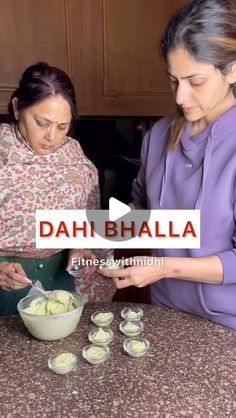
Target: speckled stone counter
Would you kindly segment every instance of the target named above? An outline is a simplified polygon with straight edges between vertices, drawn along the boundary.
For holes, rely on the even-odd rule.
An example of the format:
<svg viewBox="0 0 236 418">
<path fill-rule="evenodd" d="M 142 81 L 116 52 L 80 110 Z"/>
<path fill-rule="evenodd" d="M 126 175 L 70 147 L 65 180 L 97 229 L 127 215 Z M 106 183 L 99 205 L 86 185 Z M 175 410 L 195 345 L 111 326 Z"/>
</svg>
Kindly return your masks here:
<svg viewBox="0 0 236 418">
<path fill-rule="evenodd" d="M 0 417 L 11 418 L 139 418 L 153 417 L 170 418 L 188 417 L 195 418 L 211 417 L 216 418 L 236 417 L 236 334 L 215 324 L 178 311 L 153 307 L 149 305 L 128 305 L 144 307 L 144 330 L 143 335 L 149 339 L 151 346 L 150 351 L 141 359 L 133 359 L 123 352 L 122 345 L 125 337 L 118 330 L 121 309 L 126 305 L 122 303 L 110 304 L 87 304 L 76 332 L 62 341 L 46 342 L 35 339 L 29 335 L 20 319 L 16 317 L 0 319 Z M 101 307 L 114 312 L 115 319 L 111 327 L 115 334 L 113 342 L 110 344 L 111 356 L 105 363 L 94 367 L 81 358 L 81 348 L 88 343 L 87 334 L 94 327 L 90 320 L 90 314 Z M 59 350 L 71 351 L 79 354 L 79 363 L 73 371 L 66 375 L 56 375 L 47 368 L 48 356 Z"/>
</svg>

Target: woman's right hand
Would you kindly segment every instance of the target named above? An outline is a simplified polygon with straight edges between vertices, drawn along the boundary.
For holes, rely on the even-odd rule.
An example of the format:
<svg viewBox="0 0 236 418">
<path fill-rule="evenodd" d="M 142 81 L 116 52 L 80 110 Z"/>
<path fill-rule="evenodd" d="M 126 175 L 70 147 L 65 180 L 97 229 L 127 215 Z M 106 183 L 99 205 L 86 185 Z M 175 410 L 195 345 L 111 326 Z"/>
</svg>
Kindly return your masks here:
<svg viewBox="0 0 236 418">
<path fill-rule="evenodd" d="M 0 263 L 0 287 L 1 289 L 9 291 L 13 291 L 21 289 L 29 285 L 31 282 L 27 277 L 25 272 L 21 265 L 18 263 L 11 262 L 13 263 L 5 262 Z"/>
</svg>

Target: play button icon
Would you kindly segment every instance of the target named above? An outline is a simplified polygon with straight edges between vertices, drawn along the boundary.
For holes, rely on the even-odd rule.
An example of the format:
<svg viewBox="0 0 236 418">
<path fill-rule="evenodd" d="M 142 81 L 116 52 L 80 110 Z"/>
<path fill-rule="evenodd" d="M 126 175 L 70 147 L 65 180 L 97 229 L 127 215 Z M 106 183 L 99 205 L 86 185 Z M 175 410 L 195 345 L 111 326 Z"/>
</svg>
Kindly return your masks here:
<svg viewBox="0 0 236 418">
<path fill-rule="evenodd" d="M 109 197 L 109 209 L 96 209 L 86 208 L 86 214 L 88 222 L 89 222 L 96 234 L 109 241 L 116 242 L 124 242 L 131 239 L 137 235 L 144 222 L 148 222 L 151 214 L 151 210 L 143 209 L 131 209 L 128 205 L 113 197 Z M 97 189 L 91 191 L 91 197 L 88 198 L 88 202 L 94 201 L 94 197 L 97 193 Z"/>
<path fill-rule="evenodd" d="M 125 204 L 113 197 L 112 197 L 110 198 L 109 199 L 109 221 L 115 221 L 120 218 L 127 214 L 131 211 L 131 208 L 127 205 Z"/>
</svg>

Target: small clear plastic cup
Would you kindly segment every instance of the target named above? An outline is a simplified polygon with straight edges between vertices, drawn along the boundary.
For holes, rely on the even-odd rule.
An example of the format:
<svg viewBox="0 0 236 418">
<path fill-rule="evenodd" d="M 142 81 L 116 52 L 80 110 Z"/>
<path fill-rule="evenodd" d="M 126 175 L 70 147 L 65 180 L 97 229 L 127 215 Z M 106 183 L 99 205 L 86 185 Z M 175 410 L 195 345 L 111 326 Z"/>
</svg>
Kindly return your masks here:
<svg viewBox="0 0 236 418">
<path fill-rule="evenodd" d="M 131 357 L 138 358 L 143 356 L 146 354 L 150 347 L 150 343 L 149 342 L 146 338 L 140 337 L 135 337 L 133 338 L 129 338 L 124 341 L 123 345 L 124 351 L 128 353 Z"/>
<path fill-rule="evenodd" d="M 75 354 L 68 352 L 61 352 L 50 356 L 48 360 L 48 366 L 54 373 L 59 374 L 66 374 L 73 370 L 75 367 L 77 363 L 78 358 Z"/>
<path fill-rule="evenodd" d="M 112 341 L 113 337 L 114 334 L 113 334 L 112 330 L 105 328 L 106 329 L 100 328 L 96 328 L 92 330 L 91 330 L 88 337 L 90 341 L 96 345 L 102 346 L 106 346 L 107 345 Z"/>
<path fill-rule="evenodd" d="M 112 322 L 114 318 L 114 314 L 111 312 L 107 311 L 96 311 L 91 315 L 91 319 L 93 323 L 99 327 L 108 327 Z"/>
<path fill-rule="evenodd" d="M 100 346 L 93 344 L 89 344 L 83 348 L 82 353 L 83 358 L 87 360 L 89 363 L 93 365 L 97 365 L 102 363 L 109 357 L 110 353 L 110 351 L 108 347 L 106 346 Z"/>
<path fill-rule="evenodd" d="M 143 316 L 143 311 L 141 308 L 137 307 L 127 307 L 123 309 L 122 308 L 121 315 L 126 321 L 132 321 L 132 322 L 136 321 L 140 321 Z"/>
<path fill-rule="evenodd" d="M 137 336 L 142 332 L 144 327 L 142 322 L 140 321 L 130 322 L 132 321 L 122 321 L 119 326 L 120 331 L 125 335 L 129 337 L 133 337 Z"/>
</svg>

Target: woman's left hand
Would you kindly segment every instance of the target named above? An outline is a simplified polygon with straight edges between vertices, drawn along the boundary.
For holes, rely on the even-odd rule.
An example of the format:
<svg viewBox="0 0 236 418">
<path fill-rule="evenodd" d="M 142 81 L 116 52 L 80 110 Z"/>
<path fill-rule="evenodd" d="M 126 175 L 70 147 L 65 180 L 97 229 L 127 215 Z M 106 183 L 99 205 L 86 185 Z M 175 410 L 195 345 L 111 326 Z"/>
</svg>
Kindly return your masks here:
<svg viewBox="0 0 236 418">
<path fill-rule="evenodd" d="M 66 269 L 67 271 L 71 270 L 71 269 L 73 265 L 73 259 L 78 259 L 76 260 L 82 259 L 95 261 L 97 258 L 90 250 L 84 249 L 76 249 L 71 251 L 70 252 L 67 268 Z M 95 264 L 91 263 L 91 267 L 89 264 L 87 267 L 85 273 L 86 277 L 90 278 L 89 277 L 95 272 L 97 268 Z"/>
<path fill-rule="evenodd" d="M 164 266 L 164 258 L 151 257 L 145 256 L 136 256 L 128 261 L 133 264 L 127 268 L 121 269 L 98 269 L 99 273 L 107 277 L 112 278 L 117 288 L 125 288 L 132 285 L 140 288 L 150 284 L 159 280 L 165 277 Z"/>
</svg>

